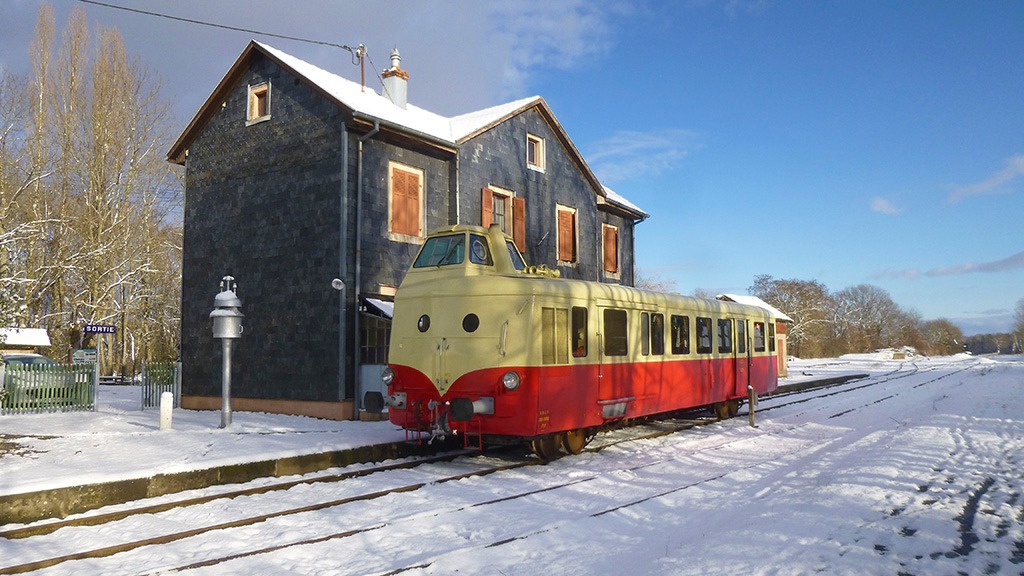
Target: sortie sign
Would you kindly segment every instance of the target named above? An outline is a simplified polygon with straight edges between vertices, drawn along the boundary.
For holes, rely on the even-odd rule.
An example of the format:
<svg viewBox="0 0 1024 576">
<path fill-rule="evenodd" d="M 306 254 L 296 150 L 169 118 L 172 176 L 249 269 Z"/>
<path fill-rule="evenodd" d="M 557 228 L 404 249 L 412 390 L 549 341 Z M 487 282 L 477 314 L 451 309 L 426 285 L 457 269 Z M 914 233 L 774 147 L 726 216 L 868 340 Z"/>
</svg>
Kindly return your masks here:
<svg viewBox="0 0 1024 576">
<path fill-rule="evenodd" d="M 116 328 L 114 325 L 92 324 L 85 324 L 84 328 L 84 332 L 87 334 L 91 333 L 102 334 L 112 334 L 116 333 Z"/>
</svg>

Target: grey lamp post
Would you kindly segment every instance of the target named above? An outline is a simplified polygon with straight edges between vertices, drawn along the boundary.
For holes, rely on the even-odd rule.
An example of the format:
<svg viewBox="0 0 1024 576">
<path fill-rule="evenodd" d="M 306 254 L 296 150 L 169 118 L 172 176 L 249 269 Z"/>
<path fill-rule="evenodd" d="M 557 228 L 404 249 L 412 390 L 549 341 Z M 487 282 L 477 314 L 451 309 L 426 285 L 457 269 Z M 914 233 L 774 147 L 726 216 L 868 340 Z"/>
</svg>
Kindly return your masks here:
<svg viewBox="0 0 1024 576">
<path fill-rule="evenodd" d="M 241 303 L 235 292 L 236 288 L 235 279 L 231 276 L 224 276 L 221 282 L 221 292 L 216 295 L 214 301 L 214 309 L 210 314 L 213 324 L 213 337 L 222 340 L 222 393 L 221 428 L 227 427 L 231 422 L 230 390 L 231 384 L 231 361 L 232 347 L 235 340 L 240 338 L 243 328 L 241 322 L 244 315 L 239 311 Z"/>
</svg>

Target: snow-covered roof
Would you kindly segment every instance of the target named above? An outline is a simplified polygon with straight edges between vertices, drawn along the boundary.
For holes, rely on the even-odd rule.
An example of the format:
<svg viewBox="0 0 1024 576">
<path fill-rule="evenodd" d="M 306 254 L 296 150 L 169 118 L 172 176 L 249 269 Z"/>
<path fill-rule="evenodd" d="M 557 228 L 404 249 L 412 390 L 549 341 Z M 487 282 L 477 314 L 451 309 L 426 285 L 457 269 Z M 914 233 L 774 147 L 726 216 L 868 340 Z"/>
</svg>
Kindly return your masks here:
<svg viewBox="0 0 1024 576">
<path fill-rule="evenodd" d="M 366 302 L 371 305 L 388 318 L 393 318 L 394 308 L 394 302 L 383 301 L 383 300 L 372 298 L 365 298 Z"/>
<path fill-rule="evenodd" d="M 757 306 L 769 310 L 778 320 L 791 323 L 794 321 L 785 314 L 756 296 L 746 295 L 722 294 L 715 297 L 720 300 L 726 300 L 742 304 Z"/>
<path fill-rule="evenodd" d="M 378 93 L 370 87 L 366 87 L 323 69 L 263 43 L 254 43 L 297 73 L 312 82 L 338 101 L 354 111 L 454 144 L 491 126 L 500 121 L 542 101 L 538 95 L 450 118 L 442 116 L 410 104 L 403 108 L 394 104 L 389 98 Z"/>
<path fill-rule="evenodd" d="M 168 160 L 183 165 L 187 149 L 199 130 L 219 107 L 227 93 L 234 88 L 237 75 L 242 73 L 250 55 L 255 50 L 264 53 L 330 99 L 349 110 L 363 121 L 378 122 L 442 146 L 454 148 L 505 120 L 533 107 L 538 107 L 595 187 L 598 195 L 605 195 L 609 203 L 646 219 L 648 215 L 620 195 L 602 187 L 541 96 L 533 96 L 452 117 L 446 117 L 412 105 L 398 106 L 387 97 L 368 86 L 363 86 L 261 42 L 251 41 L 169 151 Z"/>
<path fill-rule="evenodd" d="M 0 328 L 0 345 L 7 347 L 49 347 L 51 344 L 47 331 L 41 328 Z"/>
<path fill-rule="evenodd" d="M 606 198 L 608 202 L 618 206 L 624 208 L 642 215 L 643 218 L 647 218 L 650 215 L 644 211 L 621 195 L 612 190 L 606 186 L 603 186 Z"/>
<path fill-rule="evenodd" d="M 270 56 L 299 77 L 307 81 L 326 96 L 357 114 L 454 146 L 509 117 L 535 105 L 546 106 L 540 96 L 534 96 L 449 118 L 409 104 L 404 107 L 396 105 L 387 97 L 368 86 L 364 86 L 321 68 L 264 43 L 253 40 L 172 148 L 168 158 L 177 161 L 191 139 L 189 135 L 197 125 L 204 123 L 205 111 L 210 104 L 218 100 L 217 94 L 231 87 L 230 79 L 254 48 Z"/>
</svg>

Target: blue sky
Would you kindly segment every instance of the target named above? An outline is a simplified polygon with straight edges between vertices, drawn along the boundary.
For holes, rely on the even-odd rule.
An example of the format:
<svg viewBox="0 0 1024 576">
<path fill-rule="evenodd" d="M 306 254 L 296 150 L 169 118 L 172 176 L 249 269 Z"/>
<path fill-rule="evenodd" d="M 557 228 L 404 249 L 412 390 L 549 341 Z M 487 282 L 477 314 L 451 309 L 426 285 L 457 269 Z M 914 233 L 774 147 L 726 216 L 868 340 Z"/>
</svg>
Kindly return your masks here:
<svg viewBox="0 0 1024 576">
<path fill-rule="evenodd" d="M 676 290 L 745 293 L 757 274 L 822 282 L 832 291 L 867 282 L 885 289 L 898 304 L 928 319 L 948 317 L 968 334 L 1009 330 L 1013 308 L 1024 290 L 1024 2 L 872 1 L 726 1 L 632 2 L 531 0 L 410 2 L 353 2 L 310 0 L 300 5 L 262 0 L 208 2 L 201 0 L 107 0 L 111 3 L 234 26 L 367 47 L 372 64 L 368 77 L 387 66 L 391 48 L 397 46 L 410 73 L 410 102 L 449 116 L 534 94 L 542 95 L 601 180 L 653 215 L 637 229 L 637 258 L 642 271 L 674 282 Z M 81 5 L 92 23 L 119 28 L 130 51 L 159 74 L 178 129 L 182 129 L 252 36 L 355 81 L 360 77 L 347 52 L 332 48 L 205 27 L 66 0 L 53 0 L 59 20 Z M 0 5 L 0 68 L 23 73 L 39 0 L 4 0 Z"/>
</svg>

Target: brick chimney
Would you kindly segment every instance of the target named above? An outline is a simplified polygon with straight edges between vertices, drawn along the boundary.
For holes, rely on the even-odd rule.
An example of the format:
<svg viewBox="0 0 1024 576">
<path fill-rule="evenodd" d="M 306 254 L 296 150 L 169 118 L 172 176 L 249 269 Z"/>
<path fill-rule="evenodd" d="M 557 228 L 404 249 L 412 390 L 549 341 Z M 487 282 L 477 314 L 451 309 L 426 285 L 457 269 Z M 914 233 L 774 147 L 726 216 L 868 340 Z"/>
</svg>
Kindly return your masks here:
<svg viewBox="0 0 1024 576">
<path fill-rule="evenodd" d="M 407 93 L 409 73 L 400 68 L 400 55 L 396 47 L 391 54 L 391 67 L 382 72 L 384 95 L 401 108 L 405 109 L 407 105 Z"/>
</svg>

